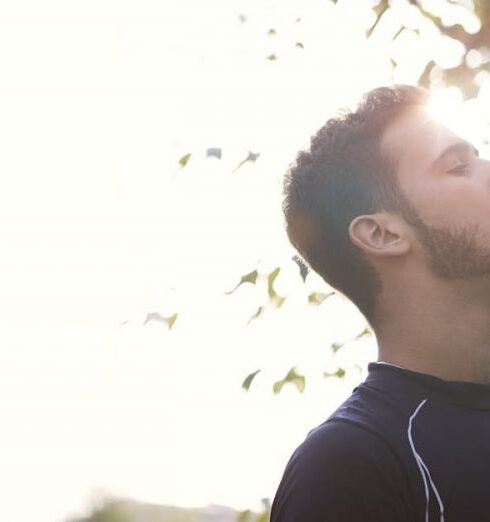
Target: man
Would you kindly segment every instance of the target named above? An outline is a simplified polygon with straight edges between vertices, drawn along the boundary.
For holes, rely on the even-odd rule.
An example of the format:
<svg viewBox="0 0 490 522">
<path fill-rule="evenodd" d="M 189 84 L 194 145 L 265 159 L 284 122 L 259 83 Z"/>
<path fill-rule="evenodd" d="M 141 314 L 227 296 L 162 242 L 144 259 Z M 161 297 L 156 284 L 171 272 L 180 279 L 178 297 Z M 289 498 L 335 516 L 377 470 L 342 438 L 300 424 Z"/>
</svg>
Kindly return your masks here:
<svg viewBox="0 0 490 522">
<path fill-rule="evenodd" d="M 375 332 L 379 351 L 378 360 L 368 364 L 368 377 L 324 423 L 310 431 L 288 462 L 272 505 L 271 522 L 465 522 L 490 521 L 490 162 L 480 158 L 472 145 L 429 117 L 427 110 L 428 92 L 420 88 L 400 85 L 371 90 L 356 110 L 328 121 L 312 138 L 309 150 L 300 152 L 285 176 L 283 208 L 288 236 L 306 263 L 327 282 L 355 302 Z"/>
</svg>

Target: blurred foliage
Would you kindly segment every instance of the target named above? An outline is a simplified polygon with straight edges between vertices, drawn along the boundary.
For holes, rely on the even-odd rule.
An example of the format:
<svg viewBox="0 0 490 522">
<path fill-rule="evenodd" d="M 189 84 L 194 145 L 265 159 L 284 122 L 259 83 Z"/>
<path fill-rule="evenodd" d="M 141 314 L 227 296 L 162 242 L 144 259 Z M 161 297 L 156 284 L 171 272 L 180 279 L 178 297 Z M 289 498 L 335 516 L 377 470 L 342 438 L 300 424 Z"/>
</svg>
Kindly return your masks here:
<svg viewBox="0 0 490 522">
<path fill-rule="evenodd" d="M 480 72 L 490 72 L 490 2 L 486 0 L 440 0 L 436 1 L 418 0 L 407 0 L 406 3 L 416 9 L 442 36 L 461 43 L 465 48 L 458 65 L 450 68 L 443 68 L 438 65 L 435 60 L 429 60 L 422 75 L 419 79 L 419 84 L 428 88 L 435 86 L 456 86 L 461 90 L 465 98 L 472 98 L 478 94 L 478 76 Z M 375 21 L 366 34 L 368 38 L 372 37 L 383 18 L 389 13 L 393 3 L 388 0 L 381 0 L 372 8 L 375 15 Z M 394 41 L 404 30 L 412 30 L 419 36 L 419 29 L 406 26 L 404 20 L 400 20 L 398 29 L 392 38 Z M 471 23 L 472 18 L 476 23 Z"/>
<path fill-rule="evenodd" d="M 270 502 L 269 498 L 264 498 L 260 500 L 262 501 L 263 508 L 262 512 L 258 514 L 255 514 L 249 510 L 245 510 L 238 513 L 236 518 L 236 522 L 268 522 L 270 517 Z"/>
<path fill-rule="evenodd" d="M 225 506 L 211 505 L 201 508 L 187 508 L 145 503 L 127 499 L 117 499 L 105 498 L 96 502 L 88 516 L 80 518 L 66 520 L 66 522 L 234 522 L 238 519 L 243 521 L 248 520 L 252 522 L 267 522 L 270 511 L 270 503 L 268 497 L 261 500 L 263 508 L 259 514 L 251 511 L 240 512 Z"/>
</svg>

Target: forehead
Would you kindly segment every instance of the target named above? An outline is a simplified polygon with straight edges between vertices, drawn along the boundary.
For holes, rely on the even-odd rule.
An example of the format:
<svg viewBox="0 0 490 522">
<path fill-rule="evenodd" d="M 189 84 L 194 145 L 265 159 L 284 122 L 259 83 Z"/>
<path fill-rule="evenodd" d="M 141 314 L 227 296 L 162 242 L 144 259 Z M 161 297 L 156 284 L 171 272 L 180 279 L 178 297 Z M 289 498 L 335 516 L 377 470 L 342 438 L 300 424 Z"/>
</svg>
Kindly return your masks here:
<svg viewBox="0 0 490 522">
<path fill-rule="evenodd" d="M 397 173 L 400 178 L 409 175 L 412 179 L 416 177 L 425 177 L 433 162 L 447 146 L 459 140 L 458 136 L 448 128 L 434 120 L 425 110 L 421 109 L 400 116 L 390 123 L 382 134 L 381 147 L 383 154 L 395 160 L 397 167 Z"/>
</svg>

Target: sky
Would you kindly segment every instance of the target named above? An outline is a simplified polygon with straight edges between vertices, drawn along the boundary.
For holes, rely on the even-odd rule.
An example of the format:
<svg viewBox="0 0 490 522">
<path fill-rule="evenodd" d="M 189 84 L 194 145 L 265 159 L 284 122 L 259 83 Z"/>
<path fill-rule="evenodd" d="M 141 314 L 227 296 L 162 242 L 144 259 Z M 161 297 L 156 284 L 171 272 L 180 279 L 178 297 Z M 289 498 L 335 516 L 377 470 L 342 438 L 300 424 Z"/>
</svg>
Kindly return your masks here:
<svg viewBox="0 0 490 522">
<path fill-rule="evenodd" d="M 364 318 L 341 294 L 329 298 L 319 307 L 306 306 L 307 292 L 331 290 L 318 276 L 311 274 L 303 286 L 283 229 L 280 212 L 280 178 L 298 149 L 307 145 L 310 135 L 340 106 L 350 106 L 362 92 L 393 80 L 414 83 L 420 73 L 427 41 L 445 67 L 459 52 L 424 26 L 425 45 L 404 36 L 392 50 L 404 64 L 393 77 L 383 36 L 392 32 L 398 15 L 424 25 L 402 1 L 369 44 L 360 35 L 372 21 L 372 11 L 351 0 L 332 5 L 318 1 L 167 0 L 39 1 L 20 1 L 3 6 L 0 22 L 0 98 L 3 188 L 0 192 L 0 228 L 3 246 L 0 261 L 0 478 L 4 494 L 0 507 L 0 519 L 15 522 L 58 522 L 88 510 L 94 498 L 104 494 L 127 496 L 144 501 L 191 506 L 219 503 L 242 509 L 259 509 L 261 497 L 272 498 L 289 455 L 313 427 L 324 421 L 364 376 L 352 371 L 344 382 L 322 378 L 323 371 L 376 359 L 374 337 L 348 342 L 333 361 L 328 348 L 333 341 L 349 341 L 366 326 Z M 467 121 L 455 110 L 461 98 L 457 89 L 439 93 L 439 115 L 451 115 L 462 130 L 480 137 L 488 122 L 481 105 L 488 102 L 489 90 L 485 79 L 478 100 L 464 106 Z M 281 264 L 276 291 L 289 297 L 280 309 L 270 309 L 247 326 L 247 321 L 267 299 L 264 279 L 226 295 L 244 274 L 257 268 L 263 276 Z M 293 366 L 308 379 L 303 395 L 291 386 L 274 396 L 271 386 Z M 159 321 L 143 322 L 148 313 L 179 314 L 172 331 Z M 248 393 L 240 387 L 245 376 L 261 368 Z M 205 157 L 209 147 L 222 148 L 222 159 Z M 261 155 L 235 170 L 250 151 Z M 178 159 L 190 152 L 189 162 L 182 168 Z M 274 52 L 277 61 L 264 59 Z"/>
</svg>

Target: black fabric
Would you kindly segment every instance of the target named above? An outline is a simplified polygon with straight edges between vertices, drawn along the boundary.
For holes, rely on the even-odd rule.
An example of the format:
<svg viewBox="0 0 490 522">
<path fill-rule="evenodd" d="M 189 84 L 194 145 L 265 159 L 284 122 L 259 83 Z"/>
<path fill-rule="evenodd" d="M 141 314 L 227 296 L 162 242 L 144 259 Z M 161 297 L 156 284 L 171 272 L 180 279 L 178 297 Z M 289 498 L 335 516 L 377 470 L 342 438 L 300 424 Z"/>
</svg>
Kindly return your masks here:
<svg viewBox="0 0 490 522">
<path fill-rule="evenodd" d="M 309 432 L 305 440 L 295 451 L 287 464 L 272 505 L 271 522 L 461 522 L 490 522 L 490 385 L 458 381 L 448 381 L 391 365 L 373 362 L 368 365 L 368 375 L 364 382 L 354 389 L 352 395 L 324 422 Z"/>
</svg>

